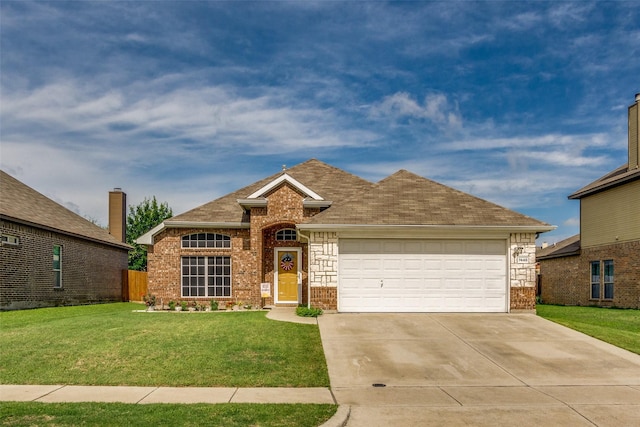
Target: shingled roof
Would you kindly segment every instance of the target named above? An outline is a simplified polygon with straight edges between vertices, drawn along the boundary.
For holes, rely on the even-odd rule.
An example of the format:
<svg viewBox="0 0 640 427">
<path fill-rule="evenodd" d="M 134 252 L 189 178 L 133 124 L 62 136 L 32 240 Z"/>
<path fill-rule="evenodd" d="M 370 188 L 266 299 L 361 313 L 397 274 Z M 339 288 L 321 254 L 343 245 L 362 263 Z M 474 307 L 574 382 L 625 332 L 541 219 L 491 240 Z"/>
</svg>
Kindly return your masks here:
<svg viewBox="0 0 640 427">
<path fill-rule="evenodd" d="M 577 234 L 547 247 L 538 249 L 536 252 L 536 260 L 542 260 L 576 255 L 580 254 L 581 247 L 580 238 L 580 234 Z"/>
<path fill-rule="evenodd" d="M 317 224 L 416 225 L 481 226 L 512 226 L 541 227 L 540 231 L 552 229 L 550 225 L 535 219 L 417 175 L 405 170 L 401 170 L 376 184 L 357 197 L 334 205 L 329 209 L 311 218 L 306 224 Z"/>
<path fill-rule="evenodd" d="M 464 226 L 477 227 L 518 228 L 539 232 L 548 231 L 554 228 L 548 224 L 406 171 L 402 170 L 375 184 L 342 170 L 312 158 L 305 162 L 275 174 L 243 188 L 169 219 L 136 240 L 141 244 L 153 245 L 153 237 L 167 227 L 182 227 L 201 226 L 235 228 L 249 227 L 250 219 L 244 206 L 259 206 L 267 201 L 263 196 L 287 182 L 303 192 L 307 191 L 306 200 L 328 208 L 298 225 L 300 229 L 341 225 L 366 226 L 376 225 L 395 226 Z"/>
<path fill-rule="evenodd" d="M 626 164 L 611 172 L 585 186 L 567 197 L 570 199 L 580 199 L 583 197 L 603 191 L 629 182 L 640 179 L 640 169 L 629 169 L 628 164 Z"/>
<path fill-rule="evenodd" d="M 234 192 L 212 201 L 165 221 L 165 225 L 169 226 L 173 223 L 186 222 L 233 223 L 239 223 L 248 222 L 243 209 L 237 201 L 243 199 L 277 179 L 285 173 L 309 188 L 327 200 L 335 203 L 362 193 L 370 189 L 375 184 L 342 170 L 315 159 L 312 159 L 275 174 Z"/>
<path fill-rule="evenodd" d="M 54 231 L 126 249 L 130 249 L 129 245 L 123 243 L 103 229 L 43 195 L 6 173 L 0 170 L 0 218 Z"/>
</svg>

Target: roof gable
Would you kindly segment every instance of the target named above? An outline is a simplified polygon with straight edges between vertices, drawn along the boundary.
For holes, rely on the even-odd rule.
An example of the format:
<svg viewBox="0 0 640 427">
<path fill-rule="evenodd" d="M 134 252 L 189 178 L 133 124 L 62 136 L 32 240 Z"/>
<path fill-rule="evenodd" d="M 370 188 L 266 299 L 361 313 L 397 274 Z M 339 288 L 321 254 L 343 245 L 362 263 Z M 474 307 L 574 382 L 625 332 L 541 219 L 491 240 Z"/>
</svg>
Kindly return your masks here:
<svg viewBox="0 0 640 427">
<path fill-rule="evenodd" d="M 6 173 L 0 170 L 0 216 L 18 222 L 40 227 L 115 246 L 129 250 L 129 246 L 121 242 L 105 230 L 50 199 Z"/>
<path fill-rule="evenodd" d="M 374 184 L 363 179 L 315 159 L 311 159 L 286 170 L 286 172 L 280 172 L 233 192 L 165 221 L 167 226 L 177 222 L 225 223 L 234 224 L 248 223 L 249 217 L 240 203 L 252 197 L 256 199 L 266 194 L 272 189 L 285 182 L 291 185 L 314 200 L 339 201 L 369 189 Z"/>
<path fill-rule="evenodd" d="M 310 219 L 307 224 L 421 225 L 458 226 L 531 226 L 549 229 L 550 225 L 524 215 L 404 170 L 400 170 L 376 184 L 360 197 L 338 204 Z"/>
<path fill-rule="evenodd" d="M 283 183 L 288 183 L 298 190 L 306 196 L 310 197 L 315 200 L 324 200 L 322 197 L 286 173 L 283 173 L 282 175 L 256 191 L 247 197 L 247 199 L 253 199 L 263 197 L 272 190 L 276 188 Z"/>
</svg>

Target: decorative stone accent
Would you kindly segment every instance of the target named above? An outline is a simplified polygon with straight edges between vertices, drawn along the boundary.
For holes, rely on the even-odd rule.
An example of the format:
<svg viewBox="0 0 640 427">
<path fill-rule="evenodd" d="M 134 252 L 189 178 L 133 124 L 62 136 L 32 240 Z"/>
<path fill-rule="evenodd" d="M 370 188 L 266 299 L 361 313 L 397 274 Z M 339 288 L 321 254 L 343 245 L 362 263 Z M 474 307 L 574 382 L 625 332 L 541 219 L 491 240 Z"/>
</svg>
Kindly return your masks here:
<svg viewBox="0 0 640 427">
<path fill-rule="evenodd" d="M 535 245 L 535 233 L 511 233 L 509 240 L 509 271 L 510 309 L 531 309 L 535 308 L 535 288 L 536 284 L 535 259 L 536 246 Z"/>
</svg>

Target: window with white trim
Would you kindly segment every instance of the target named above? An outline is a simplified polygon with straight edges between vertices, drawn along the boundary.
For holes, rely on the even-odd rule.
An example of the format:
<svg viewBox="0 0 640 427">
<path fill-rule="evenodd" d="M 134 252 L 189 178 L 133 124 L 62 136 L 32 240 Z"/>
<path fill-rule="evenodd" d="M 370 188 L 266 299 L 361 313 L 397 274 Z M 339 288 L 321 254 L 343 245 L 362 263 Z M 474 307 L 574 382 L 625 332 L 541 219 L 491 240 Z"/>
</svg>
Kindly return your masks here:
<svg viewBox="0 0 640 427">
<path fill-rule="evenodd" d="M 195 233 L 188 235 L 182 236 L 181 248 L 231 248 L 231 240 L 229 236 L 215 233 Z"/>
<path fill-rule="evenodd" d="M 182 297 L 231 297 L 231 258 L 228 256 L 200 256 L 190 257 L 186 256 L 182 258 L 182 282 L 181 291 Z"/>
<path fill-rule="evenodd" d="M 297 239 L 297 233 L 295 229 L 281 229 L 283 230 L 279 230 L 276 234 L 276 240 L 279 241 L 296 241 Z"/>
<path fill-rule="evenodd" d="M 54 280 L 53 284 L 54 288 L 62 288 L 62 245 L 53 245 L 53 266 Z"/>
</svg>

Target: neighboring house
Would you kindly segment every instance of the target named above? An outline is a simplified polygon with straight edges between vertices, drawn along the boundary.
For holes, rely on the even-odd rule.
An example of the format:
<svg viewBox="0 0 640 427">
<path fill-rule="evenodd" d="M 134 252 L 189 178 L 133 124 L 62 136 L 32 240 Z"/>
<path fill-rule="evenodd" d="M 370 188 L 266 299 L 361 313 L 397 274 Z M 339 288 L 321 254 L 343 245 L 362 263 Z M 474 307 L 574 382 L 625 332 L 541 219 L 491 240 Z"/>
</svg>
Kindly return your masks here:
<svg viewBox="0 0 640 427">
<path fill-rule="evenodd" d="M 0 256 L 0 310 L 7 310 L 62 305 L 71 305 L 115 301 L 122 301 L 122 271 L 127 269 L 127 257 L 130 246 L 125 243 L 124 228 L 126 197 L 121 191 L 110 192 L 110 227 L 118 238 L 41 194 L 0 170 L 0 233 L 1 237 Z"/>
<path fill-rule="evenodd" d="M 532 309 L 535 305 L 535 241 L 537 233 L 552 230 L 553 226 L 402 170 L 377 183 L 370 182 L 317 160 L 312 159 L 182 214 L 169 219 L 138 239 L 138 243 L 148 245 L 149 291 L 164 301 L 219 299 L 220 303 L 240 301 L 254 305 L 307 305 L 346 312 L 507 312 L 513 309 Z"/>
<path fill-rule="evenodd" d="M 572 194 L 568 198 L 580 200 L 580 234 L 557 244 L 538 251 L 537 256 L 540 266 L 541 300 L 547 303 L 573 305 L 590 305 L 632 308 L 640 308 L 640 138 L 638 128 L 640 121 L 640 94 L 636 94 L 636 103 L 629 107 L 628 144 L 628 163 Z"/>
</svg>

